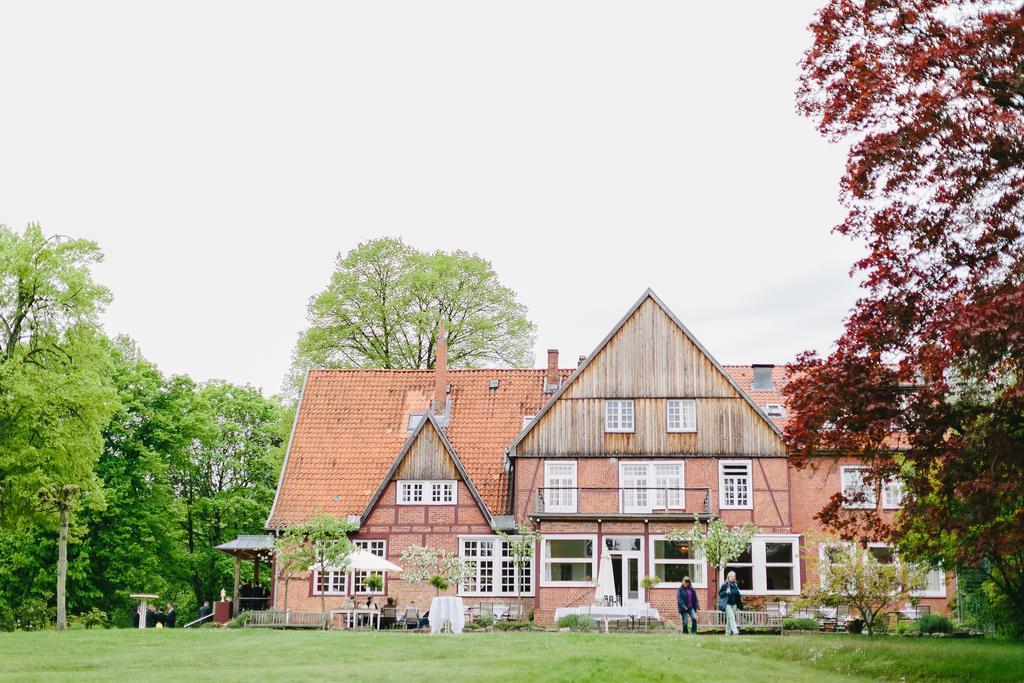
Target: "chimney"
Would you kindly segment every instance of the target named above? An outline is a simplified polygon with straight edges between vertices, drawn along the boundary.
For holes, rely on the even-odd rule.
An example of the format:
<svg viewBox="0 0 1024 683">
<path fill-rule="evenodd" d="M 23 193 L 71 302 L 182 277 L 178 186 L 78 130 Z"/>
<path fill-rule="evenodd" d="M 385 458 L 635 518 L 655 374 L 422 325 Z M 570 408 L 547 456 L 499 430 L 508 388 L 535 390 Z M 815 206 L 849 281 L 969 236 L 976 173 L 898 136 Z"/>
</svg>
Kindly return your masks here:
<svg viewBox="0 0 1024 683">
<path fill-rule="evenodd" d="M 578 363 L 577 367 L 581 366 L 586 360 L 587 356 L 585 355 L 580 355 L 578 358 Z"/>
<path fill-rule="evenodd" d="M 559 385 L 560 376 L 558 364 L 559 360 L 559 353 L 557 349 L 549 349 L 547 352 L 547 367 L 544 380 L 544 392 L 549 393 L 554 392 Z"/>
<path fill-rule="evenodd" d="M 447 338 L 445 325 L 443 319 L 439 324 L 437 333 L 435 366 L 434 370 L 435 382 L 433 407 L 435 415 L 445 413 L 448 393 L 447 360 Z"/>
</svg>

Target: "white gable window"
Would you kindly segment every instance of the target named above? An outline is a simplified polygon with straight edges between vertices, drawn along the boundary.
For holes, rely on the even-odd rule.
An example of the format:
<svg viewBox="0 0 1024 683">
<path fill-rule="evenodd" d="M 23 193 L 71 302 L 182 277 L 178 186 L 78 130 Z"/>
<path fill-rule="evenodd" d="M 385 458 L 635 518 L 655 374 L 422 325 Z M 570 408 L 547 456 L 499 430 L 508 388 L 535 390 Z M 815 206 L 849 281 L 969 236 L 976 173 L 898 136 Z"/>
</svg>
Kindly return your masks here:
<svg viewBox="0 0 1024 683">
<path fill-rule="evenodd" d="M 696 419 L 696 401 L 693 399 L 669 399 L 666 406 L 667 420 L 667 432 L 696 432 L 697 428 Z"/>
<path fill-rule="evenodd" d="M 414 481 L 399 481 L 397 501 L 398 505 L 453 505 L 457 503 L 457 484 L 455 480 L 425 481 L 416 480 Z"/>
<path fill-rule="evenodd" d="M 630 433 L 634 431 L 634 404 L 633 400 L 607 400 L 605 407 L 605 432 Z"/>
<path fill-rule="evenodd" d="M 543 507 L 543 512 L 577 512 L 577 492 L 576 483 L 577 465 L 575 461 L 546 461 L 544 465 L 545 475 L 545 486 L 542 497 Z"/>
<path fill-rule="evenodd" d="M 897 480 L 888 480 L 883 487 L 883 509 L 897 509 L 901 507 L 903 502 L 904 492 L 903 483 Z"/>
<path fill-rule="evenodd" d="M 850 509 L 868 509 L 875 508 L 877 504 L 877 498 L 874 488 L 865 484 L 865 475 L 868 469 L 863 466 L 841 466 L 841 491 L 846 501 L 843 506 Z"/>
<path fill-rule="evenodd" d="M 621 508 L 624 513 L 644 513 L 659 509 L 684 509 L 683 487 L 684 483 L 684 466 L 682 462 L 620 462 L 620 473 Z"/>
<path fill-rule="evenodd" d="M 719 462 L 719 485 L 720 494 L 719 507 L 723 509 L 752 509 L 752 469 L 750 460 L 724 460 Z"/>
<path fill-rule="evenodd" d="M 768 417 L 775 418 L 784 418 L 786 415 L 785 407 L 781 404 L 775 403 L 765 405 L 765 410 Z"/>
</svg>

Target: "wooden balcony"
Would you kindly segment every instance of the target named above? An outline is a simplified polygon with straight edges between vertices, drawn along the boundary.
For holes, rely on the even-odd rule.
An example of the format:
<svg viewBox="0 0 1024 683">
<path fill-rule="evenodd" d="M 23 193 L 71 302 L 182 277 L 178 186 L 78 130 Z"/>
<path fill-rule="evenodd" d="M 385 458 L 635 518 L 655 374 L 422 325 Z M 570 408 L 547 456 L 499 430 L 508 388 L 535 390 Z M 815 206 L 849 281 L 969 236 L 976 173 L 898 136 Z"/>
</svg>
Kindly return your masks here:
<svg viewBox="0 0 1024 683">
<path fill-rule="evenodd" d="M 711 515 L 711 491 L 710 487 L 690 488 L 641 487 L 607 487 L 591 488 L 569 487 L 538 487 L 534 516 L 543 518 L 608 519 L 661 518 L 708 519 Z"/>
</svg>

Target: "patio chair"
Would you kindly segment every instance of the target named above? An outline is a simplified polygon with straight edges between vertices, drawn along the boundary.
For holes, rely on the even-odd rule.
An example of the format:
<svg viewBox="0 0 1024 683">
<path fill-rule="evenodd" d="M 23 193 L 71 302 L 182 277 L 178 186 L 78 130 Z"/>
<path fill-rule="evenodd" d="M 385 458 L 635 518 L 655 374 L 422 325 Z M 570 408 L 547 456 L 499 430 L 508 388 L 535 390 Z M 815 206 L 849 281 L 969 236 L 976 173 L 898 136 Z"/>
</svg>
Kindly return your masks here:
<svg viewBox="0 0 1024 683">
<path fill-rule="evenodd" d="M 522 612 L 522 605 L 518 602 L 514 602 L 509 605 L 507 610 L 502 618 L 507 621 L 521 621 L 523 617 Z"/>
<path fill-rule="evenodd" d="M 388 628 L 392 629 L 396 627 L 398 614 L 397 608 L 391 607 L 384 607 L 381 611 L 381 628 Z"/>
<path fill-rule="evenodd" d="M 414 607 L 409 607 L 405 612 L 403 621 L 406 629 L 409 630 L 416 630 L 419 626 L 420 617 L 418 608 Z"/>
</svg>

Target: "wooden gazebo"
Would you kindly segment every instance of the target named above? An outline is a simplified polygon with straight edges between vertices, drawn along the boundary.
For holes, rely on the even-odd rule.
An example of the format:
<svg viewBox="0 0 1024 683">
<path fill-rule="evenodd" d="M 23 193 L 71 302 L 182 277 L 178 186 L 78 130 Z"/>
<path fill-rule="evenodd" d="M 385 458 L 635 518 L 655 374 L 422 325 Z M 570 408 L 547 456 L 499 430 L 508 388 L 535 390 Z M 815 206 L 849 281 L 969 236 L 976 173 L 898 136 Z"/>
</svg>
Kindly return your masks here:
<svg viewBox="0 0 1024 683">
<path fill-rule="evenodd" d="M 259 581 L 260 563 L 265 561 L 271 568 L 271 576 L 273 581 L 273 565 L 274 537 L 268 533 L 267 535 L 240 535 L 233 540 L 215 547 L 215 549 L 234 557 L 235 561 L 234 581 L 232 598 L 233 602 L 232 614 L 237 615 L 240 611 L 240 565 L 242 560 L 252 561 L 254 565 L 253 582 L 257 585 Z"/>
</svg>

